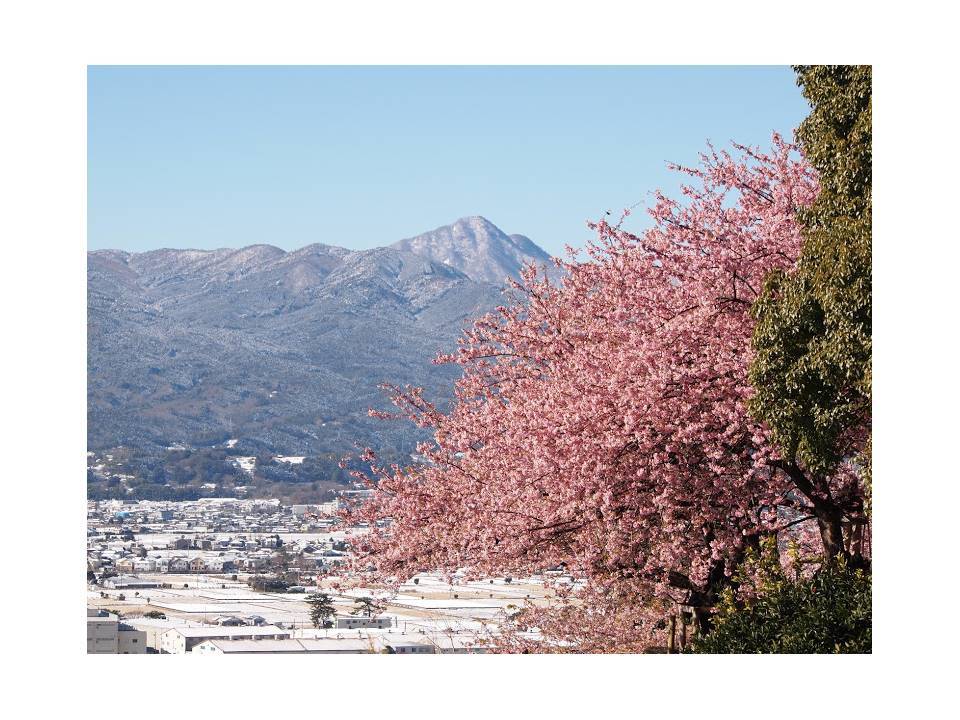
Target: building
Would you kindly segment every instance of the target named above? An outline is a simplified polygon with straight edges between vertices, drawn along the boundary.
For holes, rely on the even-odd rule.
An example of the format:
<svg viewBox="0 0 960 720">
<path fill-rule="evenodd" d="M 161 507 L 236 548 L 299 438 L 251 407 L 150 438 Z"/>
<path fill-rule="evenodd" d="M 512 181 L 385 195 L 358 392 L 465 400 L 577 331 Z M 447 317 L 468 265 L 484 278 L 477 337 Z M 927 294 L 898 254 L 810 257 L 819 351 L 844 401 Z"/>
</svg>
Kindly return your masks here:
<svg viewBox="0 0 960 720">
<path fill-rule="evenodd" d="M 172 573 L 182 573 L 189 572 L 190 569 L 189 562 L 186 558 L 180 557 L 173 557 L 169 559 L 167 566 L 167 572 Z"/>
<path fill-rule="evenodd" d="M 386 616 L 369 617 L 361 616 L 337 616 L 335 626 L 338 629 L 346 629 L 350 630 L 375 628 L 373 629 L 387 629 L 393 626 L 392 617 Z"/>
<path fill-rule="evenodd" d="M 127 619 L 125 623 L 137 630 L 144 632 L 146 637 L 146 652 L 155 654 L 161 652 L 162 642 L 162 635 L 171 628 L 181 626 L 190 626 L 199 624 L 175 618 L 165 619 L 140 617 Z"/>
<path fill-rule="evenodd" d="M 156 571 L 156 562 L 150 558 L 138 558 L 133 560 L 133 573 L 152 573 Z"/>
<path fill-rule="evenodd" d="M 129 589 L 152 588 L 161 587 L 158 583 L 144 579 L 134 575 L 118 575 L 106 579 L 102 583 L 104 587 L 115 589 Z"/>
<path fill-rule="evenodd" d="M 96 616 L 87 616 L 87 654 L 146 654 L 146 633 L 138 630 L 122 622 L 115 616 L 106 617 Z"/>
<path fill-rule="evenodd" d="M 435 653 L 437 649 L 433 642 L 422 636 L 419 637 L 415 636 L 391 633 L 378 636 L 377 640 L 388 654 L 430 654 Z"/>
<path fill-rule="evenodd" d="M 244 619 L 234 616 L 225 615 L 217 617 L 214 621 L 217 626 L 234 627 L 246 626 L 247 624 Z"/>
<path fill-rule="evenodd" d="M 161 635 L 161 652 L 168 654 L 181 654 L 189 652 L 202 643 L 209 640 L 248 640 L 252 641 L 279 640 L 291 638 L 291 632 L 282 630 L 272 625 L 261 626 L 231 627 L 212 626 L 171 628 Z"/>
</svg>

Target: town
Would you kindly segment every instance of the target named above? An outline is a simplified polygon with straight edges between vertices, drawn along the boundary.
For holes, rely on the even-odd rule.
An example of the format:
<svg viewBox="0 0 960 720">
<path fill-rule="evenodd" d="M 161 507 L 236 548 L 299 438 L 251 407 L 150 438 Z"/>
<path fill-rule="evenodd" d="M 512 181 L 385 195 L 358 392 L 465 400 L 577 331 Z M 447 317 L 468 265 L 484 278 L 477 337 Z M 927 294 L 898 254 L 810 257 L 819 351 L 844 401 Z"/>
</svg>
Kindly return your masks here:
<svg viewBox="0 0 960 720">
<path fill-rule="evenodd" d="M 310 505 L 283 505 L 277 500 L 210 498 L 187 501 L 88 501 L 87 560 L 87 652 L 92 654 L 269 653 L 473 653 L 489 651 L 503 624 L 526 604 L 550 603 L 550 583 L 573 581 L 556 570 L 529 578 L 498 577 L 478 580 L 421 573 L 396 589 L 351 586 L 347 564 L 352 539 L 367 531 L 365 527 L 346 527 L 337 515 L 340 504 L 369 490 L 345 490 L 332 502 Z M 525 637 L 537 639 L 536 628 L 522 629 Z"/>
</svg>

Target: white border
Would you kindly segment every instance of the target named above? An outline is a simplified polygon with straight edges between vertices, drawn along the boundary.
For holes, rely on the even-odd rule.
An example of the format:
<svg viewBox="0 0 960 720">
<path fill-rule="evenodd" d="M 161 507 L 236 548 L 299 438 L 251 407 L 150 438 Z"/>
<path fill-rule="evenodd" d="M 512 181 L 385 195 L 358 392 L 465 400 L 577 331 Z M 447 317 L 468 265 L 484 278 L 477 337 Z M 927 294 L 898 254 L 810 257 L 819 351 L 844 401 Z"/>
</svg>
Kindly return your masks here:
<svg viewBox="0 0 960 720">
<path fill-rule="evenodd" d="M 942 581 L 955 572 L 940 554 L 950 549 L 956 473 L 950 455 L 954 422 L 956 240 L 950 196 L 955 115 L 938 105 L 953 96 L 955 83 L 941 77 L 955 43 L 933 3 L 915 2 L 888 12 L 875 3 L 686 2 L 681 5 L 628 3 L 415 2 L 189 2 L 137 3 L 127 2 L 38 2 L 4 6 L 0 20 L 3 78 L 2 141 L 4 368 L 9 403 L 4 403 L 5 501 L 9 558 L 24 561 L 17 570 L 8 569 L 8 658 L 14 666 L 8 705 L 57 706 L 65 717 L 84 717 L 119 712 L 140 717 L 199 716 L 205 711 L 261 717 L 345 713 L 351 716 L 556 715 L 562 717 L 688 713 L 705 716 L 833 717 L 873 709 L 932 717 L 950 685 L 936 652 L 953 649 L 952 594 Z M 206 664 L 200 672 L 178 661 L 87 658 L 75 618 L 83 564 L 77 553 L 84 514 L 81 458 L 85 450 L 85 69 L 87 64 L 558 64 L 786 64 L 792 62 L 873 62 L 875 67 L 877 325 L 876 402 L 876 653 L 870 658 L 479 657 L 394 659 L 355 657 L 324 662 L 279 658 Z"/>
</svg>

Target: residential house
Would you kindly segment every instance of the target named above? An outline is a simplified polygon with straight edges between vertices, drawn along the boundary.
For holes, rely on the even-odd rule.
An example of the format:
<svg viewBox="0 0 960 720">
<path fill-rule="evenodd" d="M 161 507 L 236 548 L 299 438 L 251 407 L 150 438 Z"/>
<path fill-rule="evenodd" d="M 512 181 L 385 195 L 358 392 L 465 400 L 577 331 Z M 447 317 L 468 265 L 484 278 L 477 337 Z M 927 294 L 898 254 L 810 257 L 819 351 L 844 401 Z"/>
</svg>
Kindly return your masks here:
<svg viewBox="0 0 960 720">
<path fill-rule="evenodd" d="M 187 558 L 181 557 L 173 557 L 168 560 L 167 572 L 172 573 L 185 573 L 190 571 L 190 562 Z"/>
</svg>

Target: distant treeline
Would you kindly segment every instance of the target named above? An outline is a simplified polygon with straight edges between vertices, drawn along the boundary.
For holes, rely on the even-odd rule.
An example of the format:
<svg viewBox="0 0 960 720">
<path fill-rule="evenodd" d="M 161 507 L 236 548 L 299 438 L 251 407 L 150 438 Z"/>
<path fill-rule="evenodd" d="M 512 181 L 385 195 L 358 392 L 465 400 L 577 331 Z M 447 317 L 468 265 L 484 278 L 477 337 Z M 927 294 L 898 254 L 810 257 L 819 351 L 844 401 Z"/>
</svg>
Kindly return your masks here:
<svg viewBox="0 0 960 720">
<path fill-rule="evenodd" d="M 89 459 L 87 474 L 87 499 L 195 500 L 204 497 L 279 497 L 304 502 L 319 502 L 331 498 L 336 490 L 349 486 L 352 480 L 350 470 L 339 467 L 339 456 L 306 457 L 301 464 L 276 461 L 272 452 L 249 453 L 249 448 L 209 448 L 171 449 L 160 452 L 124 447 L 102 452 Z M 238 467 L 237 456 L 256 456 L 255 470 L 252 474 Z"/>
</svg>

